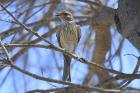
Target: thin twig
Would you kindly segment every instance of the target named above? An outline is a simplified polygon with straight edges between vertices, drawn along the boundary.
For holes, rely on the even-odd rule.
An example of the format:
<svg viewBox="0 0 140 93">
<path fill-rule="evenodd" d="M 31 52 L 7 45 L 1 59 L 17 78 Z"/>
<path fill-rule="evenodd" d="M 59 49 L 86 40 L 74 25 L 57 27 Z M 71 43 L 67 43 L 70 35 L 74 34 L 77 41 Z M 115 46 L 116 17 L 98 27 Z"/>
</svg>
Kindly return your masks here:
<svg viewBox="0 0 140 93">
<path fill-rule="evenodd" d="M 91 90 L 89 91 L 94 91 L 95 92 L 96 91 L 98 93 L 120 93 L 120 90 L 115 90 L 111 89 L 113 90 L 109 89 L 99 89 L 101 90 L 91 89 L 87 88 L 83 89 L 79 87 L 75 87 L 71 86 L 73 87 L 69 86 L 71 87 L 64 87 L 60 88 L 48 89 L 49 90 L 37 89 L 28 91 L 25 93 L 34 93 L 38 92 L 42 93 L 46 92 L 44 93 L 56 92 L 69 91 L 73 91 L 76 90 L 74 91 L 78 90 L 79 90 L 79 93 L 81 89 L 81 92 L 83 90 L 84 91 Z M 70 93 L 71 92 L 69 92 L 69 93 Z M 74 92 L 74 93 L 75 93 L 76 92 Z M 83 93 L 84 92 L 82 92 L 82 93 Z"/>
<path fill-rule="evenodd" d="M 132 74 L 136 74 L 138 72 L 140 64 L 140 57 L 138 57 L 133 54 L 127 54 L 125 55 L 130 55 L 135 57 L 139 60 L 138 61 L 134 70 Z M 129 85 L 135 78 L 133 79 L 123 81 L 120 87 L 118 88 L 122 89 Z"/>
<path fill-rule="evenodd" d="M 0 1 L 0 5 L 3 9 L 4 10 L 18 23 L 20 23 L 18 24 L 22 26 L 20 27 L 22 27 L 27 31 L 30 33 L 34 34 L 36 36 L 41 39 L 45 42 L 51 45 L 50 46 L 50 47 L 55 50 L 63 53 L 70 56 L 78 61 L 80 61 L 82 63 L 89 64 L 87 65 L 92 65 L 94 67 L 99 69 L 103 71 L 108 71 L 115 74 L 120 74 L 118 75 L 122 77 L 120 78 L 124 78 L 122 79 L 131 77 L 132 78 L 133 77 L 140 78 L 140 75 L 138 74 L 135 75 L 127 74 L 114 70 L 105 68 L 105 67 L 99 65 L 88 60 L 81 57 L 77 56 L 74 54 L 68 52 L 63 49 L 56 46 L 44 38 L 34 31 L 30 29 L 25 25 L 23 24 L 17 19 L 3 6 L 1 2 Z"/>
<path fill-rule="evenodd" d="M 49 45 L 37 44 L 4 44 L 5 47 L 11 47 L 9 48 L 14 47 L 22 47 L 26 48 L 27 46 L 27 48 L 32 47 L 43 48 L 50 49 L 52 47 Z"/>
<path fill-rule="evenodd" d="M 98 91 L 106 91 L 111 92 L 112 90 L 103 89 L 101 88 L 95 87 L 89 88 L 91 87 L 84 86 L 77 84 L 72 83 L 70 82 L 66 82 L 64 81 L 51 79 L 47 78 L 34 74 L 22 69 L 15 65 L 13 63 L 7 50 L 1 40 L 0 38 L 0 44 L 2 48 L 5 53 L 7 58 L 7 62 L 6 63 L 10 65 L 13 69 L 15 69 L 20 72 L 22 72 L 22 73 L 32 77 L 33 78 L 45 81 L 49 82 L 53 82 L 66 85 L 78 87 L 85 89 L 88 89 L 86 88 L 91 89 Z M 116 90 L 117 92 L 118 93 L 120 92 L 120 90 Z"/>
</svg>

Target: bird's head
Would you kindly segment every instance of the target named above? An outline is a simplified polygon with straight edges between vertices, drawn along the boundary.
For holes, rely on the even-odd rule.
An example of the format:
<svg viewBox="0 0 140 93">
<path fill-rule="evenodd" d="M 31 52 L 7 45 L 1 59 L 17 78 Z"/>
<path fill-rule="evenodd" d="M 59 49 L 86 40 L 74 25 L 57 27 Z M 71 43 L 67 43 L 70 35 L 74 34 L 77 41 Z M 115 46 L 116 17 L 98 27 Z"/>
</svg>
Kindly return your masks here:
<svg viewBox="0 0 140 93">
<path fill-rule="evenodd" d="M 73 21 L 74 18 L 73 17 L 72 13 L 68 11 L 65 10 L 61 11 L 61 12 L 56 14 L 56 16 L 57 16 L 61 19 L 65 21 Z"/>
</svg>

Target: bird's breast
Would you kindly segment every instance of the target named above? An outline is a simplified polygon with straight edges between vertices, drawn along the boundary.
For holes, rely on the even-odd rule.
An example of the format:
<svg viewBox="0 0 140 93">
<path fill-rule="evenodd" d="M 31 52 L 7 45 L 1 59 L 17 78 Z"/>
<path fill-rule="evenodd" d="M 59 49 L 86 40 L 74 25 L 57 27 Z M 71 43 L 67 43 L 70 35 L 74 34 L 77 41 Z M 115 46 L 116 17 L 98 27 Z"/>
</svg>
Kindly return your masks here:
<svg viewBox="0 0 140 93">
<path fill-rule="evenodd" d="M 73 24 L 67 24 L 63 25 L 63 26 L 60 33 L 60 38 L 61 46 L 67 50 L 71 52 L 73 52 L 74 51 L 78 41 L 77 30 L 75 25 Z"/>
</svg>

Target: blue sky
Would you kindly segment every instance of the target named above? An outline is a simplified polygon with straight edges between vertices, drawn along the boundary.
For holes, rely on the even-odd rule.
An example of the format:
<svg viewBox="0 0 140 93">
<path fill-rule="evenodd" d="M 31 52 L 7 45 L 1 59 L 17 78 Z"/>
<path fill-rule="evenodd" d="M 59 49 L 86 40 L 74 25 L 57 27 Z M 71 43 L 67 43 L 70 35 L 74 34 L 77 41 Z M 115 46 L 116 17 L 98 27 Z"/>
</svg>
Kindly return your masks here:
<svg viewBox="0 0 140 93">
<path fill-rule="evenodd" d="M 28 61 L 27 59 L 28 64 L 25 69 L 33 73 L 46 77 L 56 79 L 61 79 L 62 75 L 63 65 L 63 60 L 62 53 L 55 51 L 50 50 L 48 49 L 44 49 L 30 48 L 27 55 L 27 53 L 26 53 L 17 60 L 16 63 L 19 67 L 24 68 L 24 60 L 27 56 L 28 57 Z M 8 70 L 9 72 L 10 67 L 8 67 L 6 68 L 0 72 L 0 84 L 5 77 L 6 79 L 4 83 L 0 88 L 0 93 L 16 93 L 16 89 L 17 91 L 17 93 L 22 93 L 26 90 L 37 89 L 35 88 L 46 89 L 58 87 L 60 87 L 63 85 L 58 84 L 41 81 L 34 79 L 19 72 L 15 70 L 12 70 L 6 77 Z M 140 55 L 136 48 L 127 40 L 125 40 L 121 53 L 123 67 L 122 71 L 126 73 L 132 73 L 135 67 L 137 60 L 136 58 L 130 55 L 125 55 L 128 54 L 133 54 L 137 56 L 140 56 Z M 83 64 L 73 59 L 72 64 L 72 82 L 75 83 L 81 84 L 84 78 L 88 71 L 87 66 L 86 64 Z M 83 26 L 82 28 L 81 26 L 82 33 L 82 37 L 75 53 L 77 53 L 76 54 L 88 59 L 92 59 L 91 58 L 92 51 L 87 52 L 88 49 L 86 49 L 83 51 L 82 52 L 83 45 L 83 41 L 86 37 L 86 34 L 89 29 L 89 27 L 87 26 Z M 114 50 L 117 49 L 119 42 L 119 41 L 121 37 L 119 33 L 117 33 L 113 38 L 112 53 L 114 53 Z M 42 18 L 42 13 L 44 13 L 44 11 L 48 11 L 48 7 L 44 8 L 47 10 L 43 10 L 39 12 L 33 17 L 29 20 L 26 22 L 29 23 L 34 22 L 38 17 L 38 20 Z M 115 57 L 112 62 L 113 64 L 113 69 L 118 70 L 120 69 L 120 60 L 117 58 L 119 57 Z M 4 31 L 10 26 L 12 26 L 8 23 L 2 22 L 0 20 L 0 26 L 2 30 L 0 31 Z M 128 85 L 136 88 L 140 88 L 140 80 L 133 80 L 133 82 Z M 50 38 L 46 38 L 49 40 L 53 43 L 57 45 L 58 45 L 55 34 L 53 34 Z M 112 7 L 117 8 L 117 4 L 114 5 L 114 2 L 116 2 L 116 0 L 109 0 L 108 6 Z M 38 30 L 39 34 L 42 34 L 48 31 L 48 27 L 44 27 Z M 0 16 L 1 17 L 8 20 L 11 19 L 10 17 L 6 15 L 4 18 L 2 13 Z M 14 11 L 15 10 L 15 6 L 8 8 L 10 11 Z M 111 29 L 112 34 L 115 33 L 115 29 Z M 9 39 L 4 42 L 8 42 L 10 41 Z M 32 37 L 32 39 L 35 39 L 37 37 Z M 58 7 L 58 12 L 60 9 L 60 7 Z M 42 42 L 40 43 L 44 44 L 46 43 Z M 93 50 L 93 48 L 89 49 L 89 50 Z M 22 17 L 19 19 L 22 20 Z M 79 8 L 75 8 L 75 10 L 77 9 Z M 10 54 L 14 54 L 14 52 Z M 36 10 L 35 8 L 34 12 Z M 59 69 L 60 71 L 57 70 Z M 59 59 L 59 63 L 58 61 Z"/>
</svg>

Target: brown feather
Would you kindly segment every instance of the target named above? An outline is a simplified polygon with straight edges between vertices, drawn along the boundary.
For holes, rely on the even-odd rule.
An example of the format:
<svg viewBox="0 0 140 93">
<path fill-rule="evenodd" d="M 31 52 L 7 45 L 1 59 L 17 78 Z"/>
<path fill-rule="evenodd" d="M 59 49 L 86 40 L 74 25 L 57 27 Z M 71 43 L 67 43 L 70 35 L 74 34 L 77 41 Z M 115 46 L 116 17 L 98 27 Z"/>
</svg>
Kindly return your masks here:
<svg viewBox="0 0 140 93">
<path fill-rule="evenodd" d="M 58 14 L 56 15 L 61 19 L 61 23 L 58 27 L 58 31 L 56 33 L 56 37 L 57 35 L 58 42 L 61 48 L 63 48 L 67 51 L 72 53 L 74 52 L 79 41 L 81 36 L 81 33 L 80 26 L 75 24 L 73 21 L 74 20 L 72 14 L 69 12 L 63 11 Z M 71 77 L 70 68 L 71 60 L 72 58 L 64 54 L 63 53 L 64 59 L 64 64 L 63 79 L 65 81 L 71 81 Z"/>
</svg>

